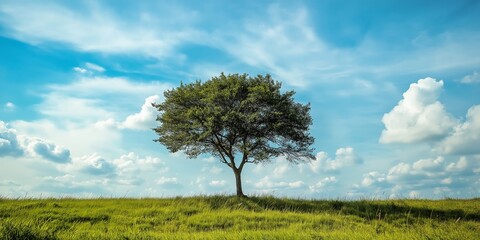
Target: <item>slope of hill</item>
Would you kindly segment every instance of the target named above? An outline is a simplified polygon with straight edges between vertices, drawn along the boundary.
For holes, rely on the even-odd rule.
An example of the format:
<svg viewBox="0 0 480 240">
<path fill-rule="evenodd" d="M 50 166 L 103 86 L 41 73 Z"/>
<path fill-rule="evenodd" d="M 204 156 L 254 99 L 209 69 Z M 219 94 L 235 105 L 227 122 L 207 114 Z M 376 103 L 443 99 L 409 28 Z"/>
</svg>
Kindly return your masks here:
<svg viewBox="0 0 480 240">
<path fill-rule="evenodd" d="M 266 197 L 239 198 L 228 196 L 205 196 L 197 197 L 151 199 L 0 199 L 0 239 L 184 239 L 480 239 L 480 199 L 458 200 L 453 199 L 439 200 L 368 200 L 350 201 L 328 200 L 307 200 Z"/>
</svg>

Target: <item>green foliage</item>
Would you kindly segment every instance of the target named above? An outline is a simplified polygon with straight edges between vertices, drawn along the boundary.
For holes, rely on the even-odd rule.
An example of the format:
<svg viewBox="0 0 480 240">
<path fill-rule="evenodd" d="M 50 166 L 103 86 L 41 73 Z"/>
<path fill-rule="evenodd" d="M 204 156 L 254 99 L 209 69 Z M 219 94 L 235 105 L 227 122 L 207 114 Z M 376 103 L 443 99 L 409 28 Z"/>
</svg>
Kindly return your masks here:
<svg viewBox="0 0 480 240">
<path fill-rule="evenodd" d="M 281 84 L 273 80 L 270 75 L 251 77 L 245 74 L 241 75 L 237 74 L 227 75 L 222 74 L 203 83 L 199 81 L 189 84 L 184 84 L 174 89 L 165 92 L 165 102 L 155 105 L 162 114 L 157 118 L 161 125 L 155 129 L 159 137 L 158 141 L 166 146 L 172 153 L 183 149 L 190 157 L 195 157 L 202 153 L 212 153 L 222 158 L 221 154 L 225 154 L 224 157 L 234 156 L 238 153 L 245 154 L 253 162 L 264 161 L 276 156 L 285 155 L 294 162 L 305 157 L 313 158 L 310 146 L 313 142 L 313 138 L 309 136 L 308 129 L 312 121 L 309 114 L 310 106 L 295 103 L 293 98 L 294 92 L 290 91 L 285 93 L 280 92 Z"/>
<path fill-rule="evenodd" d="M 183 239 L 480 239 L 480 199 L 464 200 L 372 200 L 351 201 L 329 200 L 303 200 L 269 197 L 258 197 L 242 198 L 227 196 L 198 197 L 161 199 L 101 199 L 79 200 L 72 199 L 14 200 L 3 199 L 0 203 L 0 239 Z"/>
<path fill-rule="evenodd" d="M 273 80 L 270 75 L 252 77 L 236 74 L 226 76 L 222 73 L 219 77 L 214 77 L 203 83 L 199 81 L 189 84 L 182 84 L 176 88 L 165 92 L 165 102 L 153 105 L 161 113 L 156 120 L 162 124 L 153 130 L 160 136 L 157 140 L 168 148 L 172 152 L 183 151 L 192 158 L 204 153 L 209 153 L 217 157 L 222 162 L 232 168 L 237 178 L 237 194 L 244 195 L 241 191 L 240 177 L 244 164 L 262 162 L 281 155 L 285 156 L 290 161 L 295 162 L 314 159 L 312 145 L 315 139 L 309 135 L 309 127 L 312 123 L 309 104 L 303 105 L 294 101 L 294 91 L 281 93 L 281 84 Z M 236 161 L 238 155 L 241 159 Z"/>
</svg>

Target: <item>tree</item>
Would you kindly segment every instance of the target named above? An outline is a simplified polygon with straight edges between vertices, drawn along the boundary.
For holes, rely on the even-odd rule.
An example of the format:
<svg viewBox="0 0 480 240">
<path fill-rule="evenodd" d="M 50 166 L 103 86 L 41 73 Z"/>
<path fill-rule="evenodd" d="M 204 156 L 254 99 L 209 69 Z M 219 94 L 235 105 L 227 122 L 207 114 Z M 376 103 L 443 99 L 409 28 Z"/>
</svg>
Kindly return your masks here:
<svg viewBox="0 0 480 240">
<path fill-rule="evenodd" d="M 309 127 L 312 123 L 309 104 L 304 105 L 294 102 L 294 91 L 281 92 L 281 83 L 273 80 L 270 75 L 251 77 L 246 74 L 232 74 L 227 76 L 222 74 L 205 82 L 198 81 L 188 84 L 182 84 L 178 87 L 164 92 L 165 102 L 153 105 L 160 112 L 156 120 L 161 124 L 153 129 L 160 137 L 154 141 L 162 143 L 172 152 L 183 151 L 192 159 L 203 153 L 209 153 L 215 156 L 223 163 L 232 169 L 236 180 L 236 196 L 245 196 L 242 189 L 241 174 L 246 163 L 258 163 L 268 161 L 275 157 L 283 155 L 288 161 L 296 163 L 314 159 L 312 145 L 315 139 L 309 135 Z"/>
</svg>

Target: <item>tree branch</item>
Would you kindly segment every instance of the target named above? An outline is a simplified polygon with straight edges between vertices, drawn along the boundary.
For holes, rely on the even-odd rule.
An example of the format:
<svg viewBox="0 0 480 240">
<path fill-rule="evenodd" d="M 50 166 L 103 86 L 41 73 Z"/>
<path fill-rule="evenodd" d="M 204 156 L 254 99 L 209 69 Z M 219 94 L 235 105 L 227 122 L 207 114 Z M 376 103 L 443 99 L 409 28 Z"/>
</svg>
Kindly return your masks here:
<svg viewBox="0 0 480 240">
<path fill-rule="evenodd" d="M 245 163 L 249 162 L 248 159 L 248 154 L 246 153 L 244 153 L 242 159 L 242 160 L 238 169 L 241 171 L 239 172 L 241 172 L 245 164 Z"/>
<path fill-rule="evenodd" d="M 220 161 L 225 164 L 231 168 L 232 168 L 231 163 L 227 162 L 227 161 L 221 149 L 220 149 L 218 144 L 213 140 L 211 140 L 212 144 L 214 145 L 221 157 Z"/>
</svg>

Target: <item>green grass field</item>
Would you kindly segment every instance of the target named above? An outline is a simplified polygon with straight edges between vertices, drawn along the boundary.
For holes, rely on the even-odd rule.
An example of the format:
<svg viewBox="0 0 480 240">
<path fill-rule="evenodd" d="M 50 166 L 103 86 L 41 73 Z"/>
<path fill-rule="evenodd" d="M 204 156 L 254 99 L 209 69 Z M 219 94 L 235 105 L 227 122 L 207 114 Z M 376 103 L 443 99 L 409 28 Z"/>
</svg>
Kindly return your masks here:
<svg viewBox="0 0 480 240">
<path fill-rule="evenodd" d="M 327 200 L 300 200 L 269 197 L 259 197 L 241 198 L 226 196 L 206 196 L 200 197 L 154 199 L 0 199 L 0 239 L 183 239 L 410 239 L 480 239 L 480 199 L 462 200 L 371 200 L 349 201 Z"/>
</svg>

